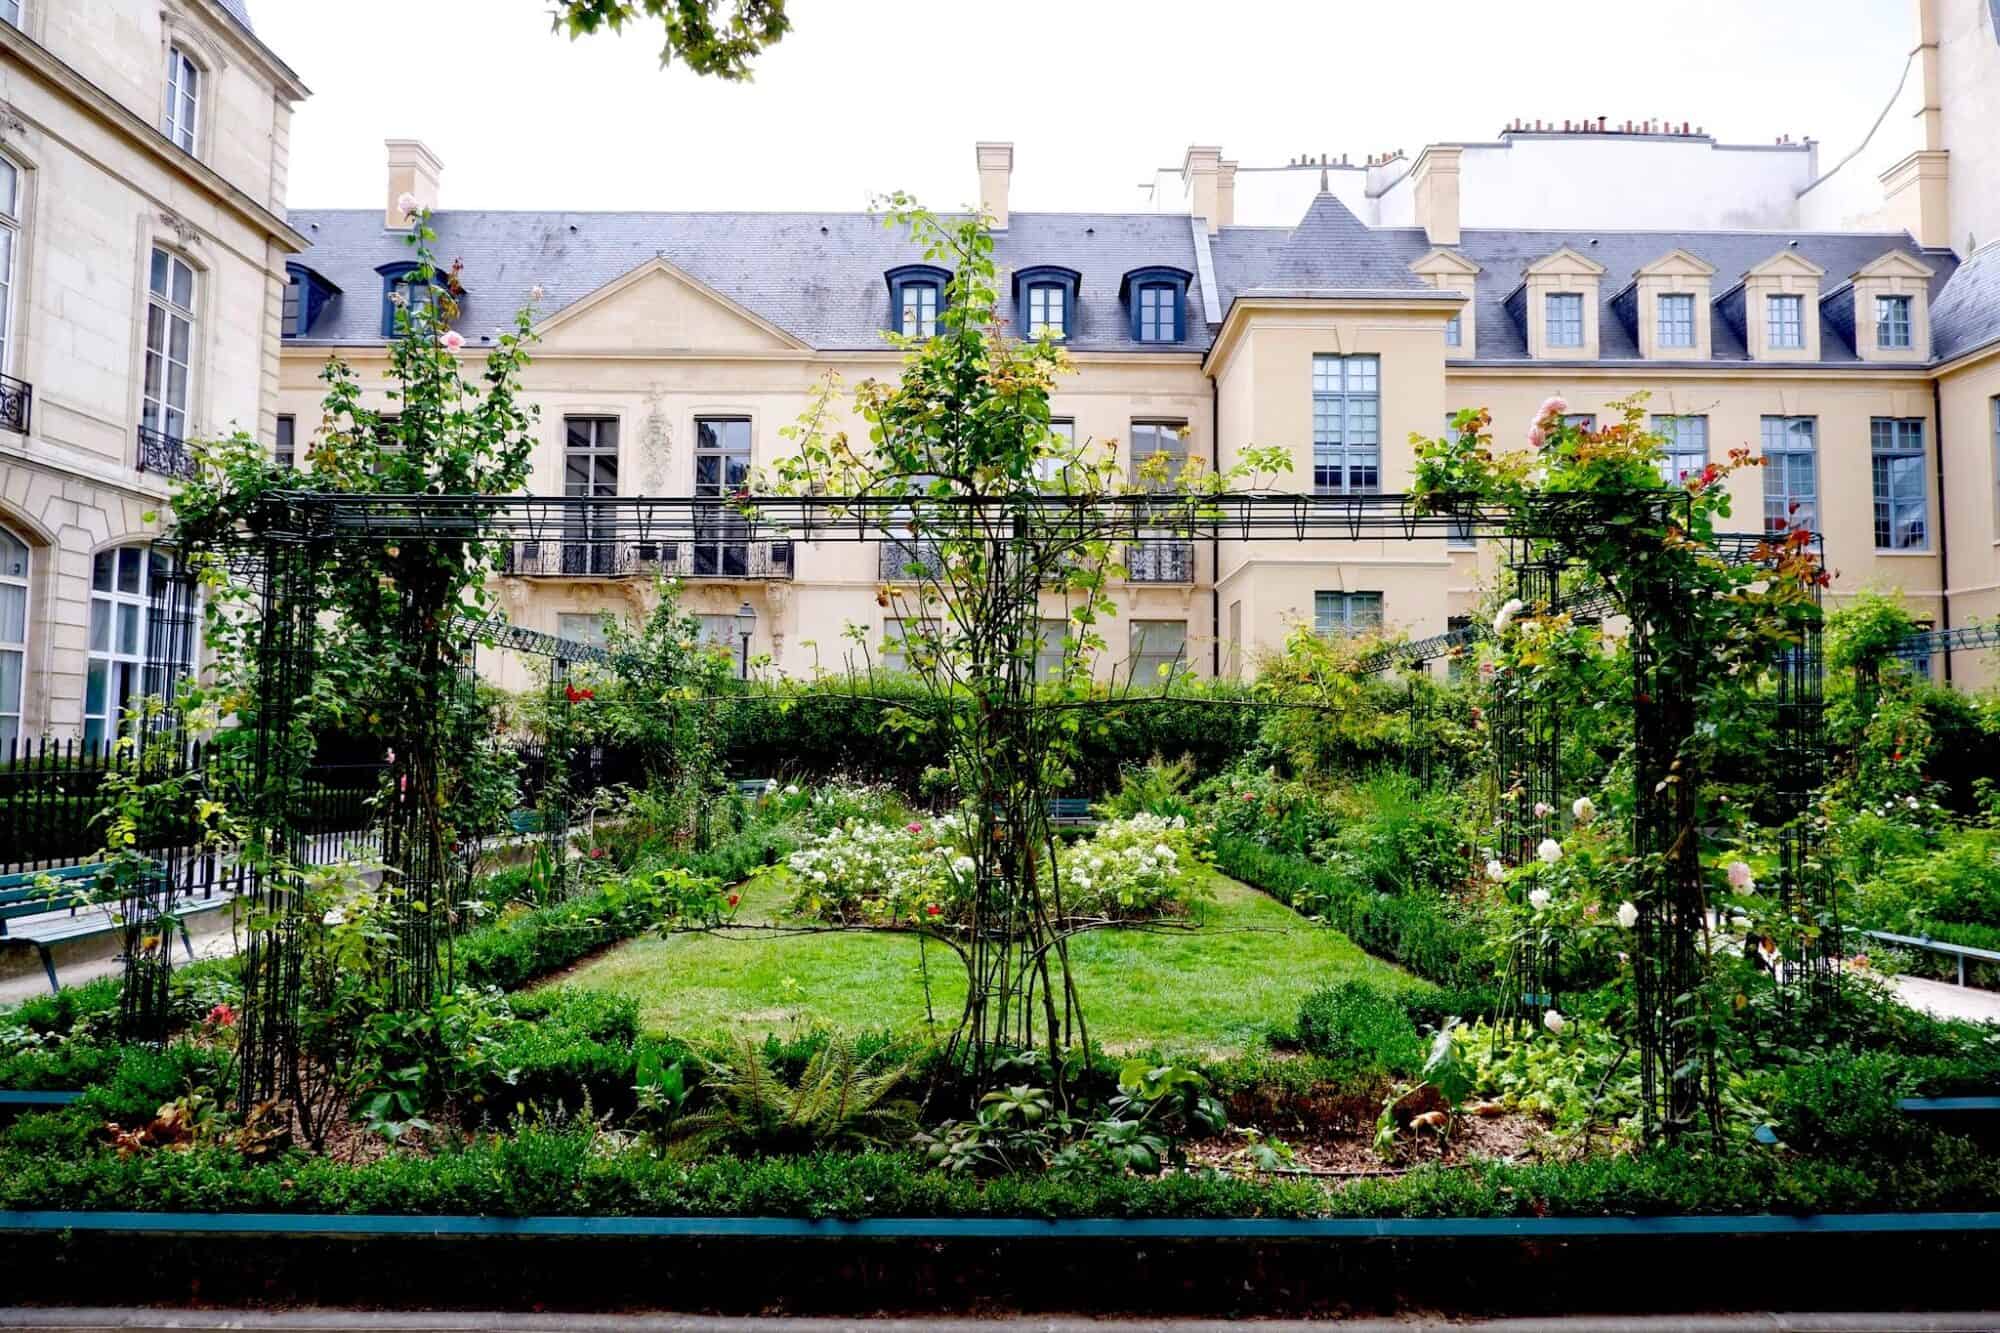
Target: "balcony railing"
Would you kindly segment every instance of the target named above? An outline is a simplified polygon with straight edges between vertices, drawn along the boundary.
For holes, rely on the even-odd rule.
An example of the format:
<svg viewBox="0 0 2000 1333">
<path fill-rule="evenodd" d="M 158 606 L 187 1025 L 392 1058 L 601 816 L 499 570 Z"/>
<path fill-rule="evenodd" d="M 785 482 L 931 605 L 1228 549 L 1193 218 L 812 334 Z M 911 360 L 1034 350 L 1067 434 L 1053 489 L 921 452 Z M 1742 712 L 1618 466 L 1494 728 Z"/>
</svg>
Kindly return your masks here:
<svg viewBox="0 0 2000 1333">
<path fill-rule="evenodd" d="M 727 580 L 789 580 L 794 574 L 794 544 L 788 541 L 710 541 L 646 542 L 579 540 L 513 542 L 507 549 L 503 573 L 528 577 L 611 578 L 637 576 Z"/>
<path fill-rule="evenodd" d="M 1126 551 L 1127 581 L 1135 583 L 1186 584 L 1194 581 L 1194 547 L 1192 542 L 1176 540 L 1154 540 L 1129 545 Z"/>
<path fill-rule="evenodd" d="M 26 435 L 30 426 L 33 388 L 26 382 L 9 376 L 0 375 L 0 429 Z"/>
<path fill-rule="evenodd" d="M 915 540 L 911 541 L 885 541 L 880 544 L 879 578 L 886 582 L 900 582 L 937 581 L 943 574 L 942 554 L 935 541 Z"/>
<path fill-rule="evenodd" d="M 196 460 L 184 440 L 142 426 L 137 429 L 137 467 L 139 471 L 148 472 L 179 479 L 193 478 L 196 471 Z"/>
</svg>

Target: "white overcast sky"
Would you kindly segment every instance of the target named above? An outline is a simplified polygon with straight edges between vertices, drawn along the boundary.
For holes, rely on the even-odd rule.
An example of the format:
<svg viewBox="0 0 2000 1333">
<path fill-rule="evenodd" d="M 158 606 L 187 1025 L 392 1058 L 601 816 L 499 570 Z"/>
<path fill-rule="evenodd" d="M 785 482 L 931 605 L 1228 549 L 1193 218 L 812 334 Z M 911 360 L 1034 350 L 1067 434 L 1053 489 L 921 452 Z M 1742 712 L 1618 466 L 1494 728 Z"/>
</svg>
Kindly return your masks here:
<svg viewBox="0 0 2000 1333">
<path fill-rule="evenodd" d="M 757 62 L 754 82 L 733 86 L 657 65 L 657 28 L 571 41 L 551 33 L 546 0 L 248 0 L 260 35 L 314 90 L 294 120 L 289 198 L 294 207 L 381 206 L 384 137 L 422 138 L 444 159 L 443 207 L 610 209 L 860 209 L 874 193 L 905 188 L 933 207 L 954 208 L 976 198 L 972 143 L 983 138 L 1015 142 L 1014 208 L 1052 210 L 1140 208 L 1137 184 L 1155 166 L 1177 166 L 1188 143 L 1215 143 L 1245 165 L 1279 164 L 1301 153 L 1363 156 L 1440 140 L 1488 140 L 1513 117 L 1685 118 L 1728 142 L 1769 142 L 1782 133 L 1822 140 L 1822 170 L 1859 139 L 1888 101 L 1913 39 L 1912 0 L 1206 0 L 790 0 L 794 32 Z"/>
</svg>

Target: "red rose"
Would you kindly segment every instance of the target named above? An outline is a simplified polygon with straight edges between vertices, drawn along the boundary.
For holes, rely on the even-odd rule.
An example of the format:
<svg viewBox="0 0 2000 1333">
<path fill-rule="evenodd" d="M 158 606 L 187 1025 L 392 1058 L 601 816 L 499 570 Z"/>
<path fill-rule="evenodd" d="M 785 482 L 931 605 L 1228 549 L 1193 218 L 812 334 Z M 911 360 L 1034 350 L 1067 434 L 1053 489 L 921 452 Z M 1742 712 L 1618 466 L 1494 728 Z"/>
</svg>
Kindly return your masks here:
<svg viewBox="0 0 2000 1333">
<path fill-rule="evenodd" d="M 215 1005 L 208 1014 L 208 1020 L 211 1024 L 226 1027 L 235 1025 L 237 1015 L 232 1006 L 226 1002 L 222 1002 Z"/>
<path fill-rule="evenodd" d="M 590 849 L 589 855 L 592 860 L 602 859 L 605 854 L 605 850 L 600 847 Z"/>
<path fill-rule="evenodd" d="M 934 903 L 928 905 L 926 908 L 927 915 L 935 917 L 941 913 L 941 907 Z"/>
<path fill-rule="evenodd" d="M 732 908 L 736 907 L 740 901 L 740 894 L 736 893 L 732 893 L 727 896 L 726 901 L 727 905 Z"/>
</svg>

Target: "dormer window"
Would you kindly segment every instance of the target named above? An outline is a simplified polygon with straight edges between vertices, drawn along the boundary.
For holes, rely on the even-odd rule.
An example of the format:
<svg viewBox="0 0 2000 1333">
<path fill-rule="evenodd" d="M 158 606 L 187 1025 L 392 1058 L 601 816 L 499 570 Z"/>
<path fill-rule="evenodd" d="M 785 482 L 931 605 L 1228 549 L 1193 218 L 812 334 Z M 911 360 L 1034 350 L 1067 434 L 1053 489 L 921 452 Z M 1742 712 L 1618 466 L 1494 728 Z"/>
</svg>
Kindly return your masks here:
<svg viewBox="0 0 2000 1333">
<path fill-rule="evenodd" d="M 308 333 L 322 308 L 339 290 L 321 275 L 299 263 L 287 264 L 287 280 L 283 301 L 282 336 L 289 338 L 303 336 Z"/>
<path fill-rule="evenodd" d="M 421 276 L 421 266 L 415 263 L 404 262 L 379 267 L 378 271 L 384 278 L 381 329 L 383 338 L 395 338 L 399 331 L 399 306 L 406 315 L 413 318 L 419 309 L 434 306 L 436 294 L 435 286 Z"/>
<path fill-rule="evenodd" d="M 1075 330 L 1075 305 L 1081 276 L 1072 270 L 1051 266 L 1023 269 L 1014 274 L 1014 291 L 1018 325 L 1024 338 L 1033 339 L 1045 337 L 1061 340 L 1071 337 Z"/>
<path fill-rule="evenodd" d="M 1876 341 L 1879 349 L 1908 349 L 1913 346 L 1912 299 L 1907 295 L 1879 296 L 1876 302 Z"/>
<path fill-rule="evenodd" d="M 1546 334 L 1549 346 L 1556 348 L 1581 348 L 1584 344 L 1583 315 L 1583 299 L 1581 293 L 1550 293 L 1546 299 Z"/>
<path fill-rule="evenodd" d="M 1766 319 L 1770 347 L 1779 350 L 1799 350 L 1804 348 L 1804 304 L 1802 296 L 1793 294 L 1772 294 L 1767 297 Z"/>
<path fill-rule="evenodd" d="M 1526 326 L 1530 357 L 1589 361 L 1600 356 L 1600 285 L 1605 266 L 1566 245 L 1525 267 L 1521 286 L 1507 299 L 1508 310 Z"/>
<path fill-rule="evenodd" d="M 1684 293 L 1663 293 L 1657 297 L 1657 338 L 1659 347 L 1674 349 L 1693 349 L 1696 345 L 1694 316 L 1695 304 L 1693 295 Z"/>
<path fill-rule="evenodd" d="M 1190 275 L 1179 269 L 1156 267 L 1128 272 L 1121 281 L 1121 297 L 1129 310 L 1132 340 L 1142 343 L 1179 343 L 1186 337 L 1186 294 Z"/>
<path fill-rule="evenodd" d="M 888 271 L 885 276 L 890 292 L 890 327 L 893 331 L 914 338 L 927 339 L 936 336 L 939 317 L 944 309 L 950 277 L 949 271 L 928 265 L 906 265 Z"/>
</svg>

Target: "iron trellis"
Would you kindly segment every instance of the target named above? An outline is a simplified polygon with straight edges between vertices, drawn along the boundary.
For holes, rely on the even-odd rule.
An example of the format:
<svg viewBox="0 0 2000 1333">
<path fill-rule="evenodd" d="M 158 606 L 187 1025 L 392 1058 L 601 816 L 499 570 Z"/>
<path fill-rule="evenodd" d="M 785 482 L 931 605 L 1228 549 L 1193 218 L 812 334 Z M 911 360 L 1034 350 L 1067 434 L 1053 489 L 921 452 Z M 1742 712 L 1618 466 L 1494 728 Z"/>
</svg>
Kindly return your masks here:
<svg viewBox="0 0 2000 1333">
<path fill-rule="evenodd" d="M 1191 495 L 913 497 L 909 496 L 571 497 L 287 493 L 272 496 L 239 541 L 268 571 L 259 659 L 263 672 L 256 815 L 275 846 L 293 839 L 285 795 L 297 764 L 275 740 L 289 724 L 287 709 L 310 678 L 316 607 L 309 574 L 317 562 L 358 546 L 394 547 L 414 542 L 480 545 L 502 557 L 529 543 L 574 543 L 578 509 L 587 509 L 591 544 L 652 546 L 695 541 L 726 517 L 734 542 L 898 542 L 920 510 L 926 532 L 994 545 L 1070 538 L 1132 542 L 1161 537 L 1267 542 L 1445 539 L 1468 532 L 1508 542 L 1511 585 L 1530 605 L 1586 611 L 1602 604 L 1590 590 L 1565 600 L 1560 580 L 1578 536 L 1606 531 L 1604 501 L 1593 495 L 1544 497 L 1522 511 L 1434 496 L 1237 493 Z M 1671 810 L 1651 795 L 1660 771 L 1689 733 L 1703 660 L 1653 661 L 1639 633 L 1635 690 L 1642 757 L 1635 767 L 1639 852 L 1661 859 L 1674 886 L 1642 926 L 1641 1041 L 1661 1122 L 1671 1130 L 1690 1124 L 1694 1114 L 1677 1071 L 1655 1089 L 1653 1073 L 1681 1070 L 1693 1053 L 1680 1009 L 1698 968 L 1700 869 L 1688 840 L 1667 837 L 1690 817 L 1687 783 L 1672 783 Z M 272 881 L 265 888 L 267 925 L 253 935 L 245 988 L 259 999 L 243 1062 L 245 1093 L 283 1094 L 283 1079 L 272 1077 L 296 1042 L 283 1028 L 297 969 L 295 885 Z M 1500 776 L 1517 812 L 1503 819 L 1502 843 L 1519 856 L 1539 837 L 1532 808 L 1555 800 L 1560 719 L 1527 702 L 1511 717 L 1502 701 Z M 1792 807 L 1806 810 L 1824 767 L 1816 630 L 1781 672 L 1780 701 L 1790 757 L 1777 774 Z M 571 663 L 616 664 L 608 652 L 498 622 L 459 617 L 449 631 L 456 638 L 544 654 L 552 660 L 552 691 Z M 1809 819 L 1801 818 L 1785 859 L 1787 891 L 1808 908 L 1831 916 L 1832 900 L 1809 847 Z M 1731 535 L 1714 543 L 1718 556 L 1737 562 L 1757 559 L 1765 538 Z M 1529 990 L 1554 970 L 1537 958 L 1522 979 Z M 1390 662 L 1422 660 L 1405 647 Z"/>
</svg>

